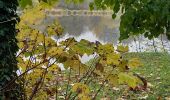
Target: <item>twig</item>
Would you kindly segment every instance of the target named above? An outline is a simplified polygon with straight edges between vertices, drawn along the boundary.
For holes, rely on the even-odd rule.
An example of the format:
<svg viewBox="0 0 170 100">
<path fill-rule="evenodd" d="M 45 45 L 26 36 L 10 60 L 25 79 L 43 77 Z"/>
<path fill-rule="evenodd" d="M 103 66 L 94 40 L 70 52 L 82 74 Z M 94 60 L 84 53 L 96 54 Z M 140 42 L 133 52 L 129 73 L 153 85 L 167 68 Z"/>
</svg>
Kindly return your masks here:
<svg viewBox="0 0 170 100">
<path fill-rule="evenodd" d="M 42 82 L 43 84 L 43 81 L 47 73 L 47 69 L 43 74 L 42 72 L 42 75 L 39 81 L 37 82 L 35 87 L 29 99 L 30 100 L 34 99 L 33 98 L 36 94 L 39 89 L 39 85 L 40 87 L 41 88 L 40 84 L 41 85 Z"/>
<path fill-rule="evenodd" d="M 94 58 L 94 59 L 91 65 L 90 66 L 89 70 L 87 72 L 83 77 L 78 80 L 78 82 L 80 82 L 85 78 L 87 77 L 87 81 L 86 79 L 85 84 L 87 84 L 87 82 L 92 73 L 94 72 L 95 68 L 91 71 L 91 69 L 93 66 L 93 65 L 95 62 L 97 58 L 97 54 Z M 77 94 L 70 100 L 74 100 L 78 95 Z M 72 92 L 70 92 L 69 97 L 71 96 Z M 90 75 L 89 73 L 90 71 Z"/>
<path fill-rule="evenodd" d="M 7 85 L 0 89 L 0 91 L 6 90 L 7 87 L 8 89 L 8 86 L 12 86 L 13 82 L 15 81 L 20 77 L 24 75 L 30 71 L 36 68 L 40 65 L 44 63 L 48 62 L 58 54 L 54 55 L 50 58 L 47 60 L 46 59 L 43 61 L 36 65 L 31 68 L 30 68 L 21 74 L 17 77 L 10 81 Z M 65 51 L 68 46 L 69 46 L 73 39 L 66 45 L 66 47 L 62 50 Z M 56 61 L 54 63 L 58 61 L 56 59 Z M 59 58 L 61 56 L 60 54 Z"/>
</svg>

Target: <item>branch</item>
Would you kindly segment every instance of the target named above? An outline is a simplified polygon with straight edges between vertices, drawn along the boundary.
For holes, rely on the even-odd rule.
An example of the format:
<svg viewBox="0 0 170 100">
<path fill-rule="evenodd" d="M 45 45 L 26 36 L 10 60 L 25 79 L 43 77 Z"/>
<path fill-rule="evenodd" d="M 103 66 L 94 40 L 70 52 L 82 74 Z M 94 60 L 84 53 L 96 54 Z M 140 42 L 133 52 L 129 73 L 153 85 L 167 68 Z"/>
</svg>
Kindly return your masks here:
<svg viewBox="0 0 170 100">
<path fill-rule="evenodd" d="M 14 18 L 4 21 L 0 22 L 0 24 L 6 23 L 11 21 L 18 20 L 16 19 L 20 17 L 14 17 Z"/>
</svg>

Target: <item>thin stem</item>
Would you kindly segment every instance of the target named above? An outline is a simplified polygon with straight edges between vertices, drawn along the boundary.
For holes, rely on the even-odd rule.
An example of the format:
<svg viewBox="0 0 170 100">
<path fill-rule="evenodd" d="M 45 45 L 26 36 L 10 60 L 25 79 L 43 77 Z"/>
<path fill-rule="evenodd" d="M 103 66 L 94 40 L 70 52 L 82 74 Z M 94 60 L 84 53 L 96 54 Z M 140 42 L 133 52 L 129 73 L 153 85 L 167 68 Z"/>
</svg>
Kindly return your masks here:
<svg viewBox="0 0 170 100">
<path fill-rule="evenodd" d="M 104 80 L 103 80 L 102 84 L 98 90 L 97 91 L 92 100 L 95 100 L 98 94 L 104 86 L 104 85 L 107 80 Z M 106 79 L 108 78 L 110 74 L 108 75 L 107 75 Z"/>
<path fill-rule="evenodd" d="M 14 82 L 15 81 L 20 78 L 20 77 L 25 75 L 26 74 L 30 71 L 36 68 L 42 64 L 48 62 L 58 54 L 54 55 L 50 58 L 48 60 L 44 59 L 45 60 L 36 65 L 31 68 L 28 69 L 17 77 L 10 81 L 7 85 L 0 89 L 0 91 L 7 90 L 5 89 L 9 88 L 10 85 L 11 87 Z M 73 39 L 66 45 L 66 47 L 62 50 L 65 51 L 70 44 Z M 58 61 L 56 59 L 56 62 L 55 60 L 53 64 Z M 57 58 L 60 58 L 61 54 L 60 56 Z"/>
<path fill-rule="evenodd" d="M 71 69 L 70 67 L 69 74 L 69 78 L 68 79 L 66 91 L 65 100 L 69 99 L 67 98 L 69 86 L 71 78 Z"/>
<path fill-rule="evenodd" d="M 92 100 L 95 100 L 97 96 L 101 90 L 103 88 L 106 81 L 105 79 L 102 83 L 102 84 L 98 90 L 97 91 Z"/>
<path fill-rule="evenodd" d="M 56 100 L 58 100 L 58 87 L 59 83 L 57 78 L 56 85 L 56 92 L 55 90 L 56 96 Z"/>
</svg>

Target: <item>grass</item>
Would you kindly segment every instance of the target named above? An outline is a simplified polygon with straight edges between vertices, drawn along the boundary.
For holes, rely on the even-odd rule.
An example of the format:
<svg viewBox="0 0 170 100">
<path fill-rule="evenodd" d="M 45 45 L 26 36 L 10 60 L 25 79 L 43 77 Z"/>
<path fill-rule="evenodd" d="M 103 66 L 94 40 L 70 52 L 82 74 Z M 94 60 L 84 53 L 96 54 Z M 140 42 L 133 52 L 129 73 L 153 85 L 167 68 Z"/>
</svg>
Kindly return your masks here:
<svg viewBox="0 0 170 100">
<path fill-rule="evenodd" d="M 111 98 L 105 100 L 119 100 L 117 99 L 123 100 L 121 99 L 130 100 L 163 100 L 161 99 L 170 100 L 170 54 L 166 53 L 160 53 L 148 52 L 144 52 L 142 53 L 129 53 L 125 56 L 128 58 L 132 58 L 136 57 L 140 58 L 140 59 L 143 64 L 143 66 L 132 71 L 136 72 L 134 73 L 138 73 L 142 76 L 145 77 L 150 85 L 150 86 L 147 91 L 133 92 L 128 90 L 130 89 L 123 86 L 121 86 L 118 88 L 113 89 L 113 87 L 109 87 L 109 86 L 101 90 L 96 100 L 101 100 L 101 98 Z M 92 90 L 98 89 L 101 86 L 97 84 L 92 84 L 90 85 Z"/>
<path fill-rule="evenodd" d="M 166 99 L 164 98 L 170 97 L 170 54 L 166 53 L 148 53 L 144 52 L 146 53 L 130 53 L 126 56 L 130 58 L 133 57 L 139 57 L 141 60 L 143 64 L 143 67 L 141 67 L 133 71 L 139 73 L 146 78 L 148 82 L 152 85 L 152 88 L 144 95 L 147 95 L 147 100 L 156 100 L 157 98 L 161 98 Z"/>
<path fill-rule="evenodd" d="M 140 58 L 140 59 L 143 64 L 143 66 L 135 69 L 132 71 L 139 74 L 145 78 L 149 84 L 149 88 L 145 91 L 135 91 L 137 92 L 131 91 L 130 92 L 129 87 L 123 85 L 118 87 L 113 87 L 109 85 L 103 87 L 97 96 L 96 100 L 170 100 L 170 54 L 166 53 L 160 53 L 148 52 L 145 52 L 141 53 L 129 53 L 124 56 L 128 59 L 133 58 Z M 100 87 L 101 87 L 101 82 L 99 85 L 99 79 L 95 79 L 92 77 L 90 81 L 91 81 L 89 85 L 92 91 L 91 95 L 95 94 Z M 102 98 L 104 98 L 106 99 L 100 99 Z M 109 98 L 110 99 L 107 99 L 105 98 Z"/>
</svg>

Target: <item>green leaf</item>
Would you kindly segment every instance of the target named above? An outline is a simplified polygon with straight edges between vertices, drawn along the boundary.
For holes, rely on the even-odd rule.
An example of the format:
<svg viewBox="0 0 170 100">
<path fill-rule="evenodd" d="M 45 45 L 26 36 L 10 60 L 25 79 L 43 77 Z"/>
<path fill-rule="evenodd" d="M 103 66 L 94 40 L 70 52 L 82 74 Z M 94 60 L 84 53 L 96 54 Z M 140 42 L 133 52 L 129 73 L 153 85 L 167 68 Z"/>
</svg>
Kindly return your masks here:
<svg viewBox="0 0 170 100">
<path fill-rule="evenodd" d="M 89 4 L 90 10 L 94 10 L 94 3 L 92 2 Z"/>
<path fill-rule="evenodd" d="M 21 7 L 24 8 L 28 6 L 32 6 L 32 0 L 20 0 L 19 2 Z"/>
<path fill-rule="evenodd" d="M 137 85 L 137 81 L 138 83 L 137 77 L 133 76 L 133 74 L 129 73 L 119 73 L 118 78 L 119 76 L 119 84 L 125 84 L 125 83 L 129 86 L 133 88 L 135 88 Z"/>
<path fill-rule="evenodd" d="M 32 54 L 30 52 L 26 52 L 24 53 L 25 57 L 28 57 Z"/>
<path fill-rule="evenodd" d="M 112 19 L 115 19 L 116 18 L 116 14 L 114 14 L 116 13 L 112 14 Z"/>
<path fill-rule="evenodd" d="M 42 0 L 45 2 L 49 4 L 50 5 L 55 5 L 56 2 L 58 2 L 58 0 Z"/>
<path fill-rule="evenodd" d="M 95 44 L 86 40 L 82 39 L 81 41 L 76 43 L 76 44 L 71 47 L 72 50 L 77 53 L 81 55 L 88 54 L 86 55 L 90 55 L 94 53 L 95 51 L 94 47 L 95 45 Z"/>
</svg>

